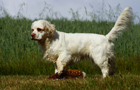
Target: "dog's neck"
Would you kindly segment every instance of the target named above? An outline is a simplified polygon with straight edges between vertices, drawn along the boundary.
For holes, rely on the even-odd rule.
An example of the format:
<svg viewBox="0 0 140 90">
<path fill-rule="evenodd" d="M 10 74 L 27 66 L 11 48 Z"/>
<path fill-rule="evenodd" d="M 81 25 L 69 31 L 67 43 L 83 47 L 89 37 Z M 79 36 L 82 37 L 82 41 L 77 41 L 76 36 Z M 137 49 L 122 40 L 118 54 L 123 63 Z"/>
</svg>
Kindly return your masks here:
<svg viewBox="0 0 140 90">
<path fill-rule="evenodd" d="M 46 50 L 49 49 L 51 43 L 51 39 L 47 38 L 45 38 L 43 39 L 38 41 L 39 45 L 40 45 L 43 52 L 44 54 Z"/>
<path fill-rule="evenodd" d="M 52 42 L 57 39 L 59 38 L 59 36 L 57 32 L 55 32 L 53 36 L 49 38 L 48 37 L 44 37 L 44 38 L 38 41 L 39 45 L 40 45 L 42 50 L 43 50 L 43 53 L 45 53 L 45 51 L 49 49 Z"/>
</svg>

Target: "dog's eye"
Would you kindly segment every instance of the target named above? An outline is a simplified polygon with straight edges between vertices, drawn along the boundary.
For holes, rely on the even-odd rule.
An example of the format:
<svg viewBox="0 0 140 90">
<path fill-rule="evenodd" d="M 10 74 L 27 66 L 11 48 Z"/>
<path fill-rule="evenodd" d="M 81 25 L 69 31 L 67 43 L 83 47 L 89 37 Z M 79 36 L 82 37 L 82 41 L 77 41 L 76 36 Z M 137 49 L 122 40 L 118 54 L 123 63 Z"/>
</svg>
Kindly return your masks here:
<svg viewBox="0 0 140 90">
<path fill-rule="evenodd" d="M 37 27 L 38 32 L 42 31 L 42 29 L 38 28 Z"/>
<path fill-rule="evenodd" d="M 31 29 L 32 33 L 34 30 L 35 29 Z"/>
</svg>

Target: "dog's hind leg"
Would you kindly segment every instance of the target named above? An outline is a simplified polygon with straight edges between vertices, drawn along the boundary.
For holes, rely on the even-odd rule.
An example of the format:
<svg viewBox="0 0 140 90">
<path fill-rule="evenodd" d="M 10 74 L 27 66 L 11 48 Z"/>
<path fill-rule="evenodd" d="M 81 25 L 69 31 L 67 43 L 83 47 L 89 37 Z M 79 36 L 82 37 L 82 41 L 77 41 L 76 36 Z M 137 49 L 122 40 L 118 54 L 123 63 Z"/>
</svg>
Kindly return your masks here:
<svg viewBox="0 0 140 90">
<path fill-rule="evenodd" d="M 99 59 L 97 60 L 101 62 L 97 62 L 96 60 L 94 61 L 95 63 L 96 64 L 100 67 L 103 77 L 104 78 L 108 76 L 110 76 L 114 74 L 115 72 L 115 60 L 107 59 L 105 60 Z"/>
<path fill-rule="evenodd" d="M 109 76 L 109 72 L 108 61 L 104 61 L 102 64 L 102 65 L 99 66 L 101 69 L 103 76 L 104 79 L 106 77 Z"/>
<path fill-rule="evenodd" d="M 94 56 L 93 59 L 96 65 L 98 65 L 101 70 L 103 77 L 104 78 L 107 76 L 109 76 L 109 66 L 108 59 L 104 56 L 102 56 L 101 54 L 98 56 Z"/>
</svg>

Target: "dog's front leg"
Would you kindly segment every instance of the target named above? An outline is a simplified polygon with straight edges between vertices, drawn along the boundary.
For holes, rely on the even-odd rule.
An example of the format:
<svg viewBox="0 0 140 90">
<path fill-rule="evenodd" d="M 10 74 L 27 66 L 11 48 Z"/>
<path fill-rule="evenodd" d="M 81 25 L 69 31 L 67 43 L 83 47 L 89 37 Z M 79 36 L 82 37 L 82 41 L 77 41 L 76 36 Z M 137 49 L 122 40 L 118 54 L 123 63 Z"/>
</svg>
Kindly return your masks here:
<svg viewBox="0 0 140 90">
<path fill-rule="evenodd" d="M 66 66 L 70 60 L 71 59 L 71 55 L 70 55 L 66 53 L 62 53 L 61 56 L 60 54 L 56 62 L 58 74 L 60 74 L 58 75 L 62 74 L 63 70 L 67 67 Z"/>
<path fill-rule="evenodd" d="M 58 73 L 57 67 L 56 63 L 54 63 L 55 69 L 55 74 Z"/>
</svg>

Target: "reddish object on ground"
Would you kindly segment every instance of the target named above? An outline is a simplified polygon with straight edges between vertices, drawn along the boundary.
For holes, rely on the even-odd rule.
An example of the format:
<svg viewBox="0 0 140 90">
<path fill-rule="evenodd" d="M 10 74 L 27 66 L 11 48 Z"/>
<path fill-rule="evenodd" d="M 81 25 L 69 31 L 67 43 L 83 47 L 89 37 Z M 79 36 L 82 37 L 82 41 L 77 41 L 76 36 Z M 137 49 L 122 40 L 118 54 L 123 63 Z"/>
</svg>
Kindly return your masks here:
<svg viewBox="0 0 140 90">
<path fill-rule="evenodd" d="M 79 78 L 79 77 L 83 78 L 87 75 L 85 73 L 78 70 L 73 70 L 67 69 L 69 70 L 64 70 L 61 75 L 57 75 L 59 74 L 57 73 L 51 76 L 47 77 L 47 79 L 60 79 L 65 78 L 66 79 Z"/>
<path fill-rule="evenodd" d="M 59 79 L 59 76 L 57 72 L 56 74 L 55 74 L 51 76 L 47 77 L 47 79 Z"/>
</svg>

